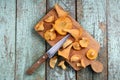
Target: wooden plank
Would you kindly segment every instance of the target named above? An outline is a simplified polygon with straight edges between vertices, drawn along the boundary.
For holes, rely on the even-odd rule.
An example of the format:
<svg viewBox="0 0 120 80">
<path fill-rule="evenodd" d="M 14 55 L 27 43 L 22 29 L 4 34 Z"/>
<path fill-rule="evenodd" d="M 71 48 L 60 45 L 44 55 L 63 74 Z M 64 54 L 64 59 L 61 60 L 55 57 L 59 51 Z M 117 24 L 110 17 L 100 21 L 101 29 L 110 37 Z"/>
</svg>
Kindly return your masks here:
<svg viewBox="0 0 120 80">
<path fill-rule="evenodd" d="M 99 54 L 98 60 L 103 63 L 104 67 L 104 69 L 102 73 L 98 74 L 93 72 L 90 67 L 87 68 L 78 72 L 77 75 L 77 80 L 107 80 L 107 52 L 106 37 L 106 1 L 104 0 L 100 0 L 96 1 L 92 0 L 79 0 L 77 3 L 77 19 L 86 30 L 100 43 L 101 48 Z"/>
<path fill-rule="evenodd" d="M 16 10 L 15 5 L 15 0 L 9 0 L 11 1 L 4 0 L 0 0 L 0 80 L 14 80 L 14 76 L 15 60 L 15 13 L 16 11 L 15 8 Z"/>
<path fill-rule="evenodd" d="M 94 14 L 97 14 L 95 19 L 94 22 L 95 22 L 94 29 L 94 36 L 96 40 L 100 43 L 101 48 L 99 52 L 98 60 L 103 63 L 104 67 L 104 68 L 103 72 L 99 74 L 93 73 L 93 80 L 107 80 L 108 78 L 107 73 L 108 75 L 108 64 L 107 66 L 108 61 L 107 63 L 108 58 L 107 53 L 108 55 L 107 51 L 107 47 L 108 49 L 107 44 L 107 33 L 106 20 L 106 16 L 107 16 L 106 12 L 106 8 L 107 4 L 106 6 L 106 0 L 97 0 L 99 1 L 95 1 L 95 5 L 98 5 L 97 6 L 97 8 L 96 9 L 97 13 Z M 95 7 L 96 7 L 96 6 L 93 6 Z"/>
<path fill-rule="evenodd" d="M 16 47 L 16 80 L 45 80 L 45 64 L 42 64 L 38 70 L 37 68 L 37 71 L 31 76 L 30 76 L 25 73 L 29 66 L 30 67 L 44 52 L 45 54 L 45 41 L 36 33 L 38 32 L 35 32 L 34 28 L 35 24 L 39 21 L 41 17 L 45 15 L 46 9 L 46 1 L 44 0 L 17 0 L 17 31 L 16 38 L 17 36 Z"/>
<path fill-rule="evenodd" d="M 107 17 L 108 23 L 108 67 L 109 65 L 108 70 L 108 74 L 109 72 L 108 76 L 108 80 L 120 80 L 120 63 L 119 65 L 120 59 L 120 0 L 116 0 L 112 1 L 114 0 L 110 0 L 107 2 L 108 8 L 107 6 L 108 12 L 108 19 Z"/>
<path fill-rule="evenodd" d="M 76 78 L 75 71 L 70 67 L 68 67 L 66 71 L 63 70 L 56 66 L 54 69 L 51 69 L 49 66 L 49 61 L 48 59 L 47 66 L 47 80 L 76 80 L 75 76 Z M 74 19 L 75 17 L 75 1 L 73 0 L 47 0 L 47 11 L 49 11 L 55 4 L 56 3 L 57 3 L 61 6 L 66 10 L 69 12 L 70 12 L 71 15 Z M 46 47 L 49 48 L 49 46 Z"/>
</svg>

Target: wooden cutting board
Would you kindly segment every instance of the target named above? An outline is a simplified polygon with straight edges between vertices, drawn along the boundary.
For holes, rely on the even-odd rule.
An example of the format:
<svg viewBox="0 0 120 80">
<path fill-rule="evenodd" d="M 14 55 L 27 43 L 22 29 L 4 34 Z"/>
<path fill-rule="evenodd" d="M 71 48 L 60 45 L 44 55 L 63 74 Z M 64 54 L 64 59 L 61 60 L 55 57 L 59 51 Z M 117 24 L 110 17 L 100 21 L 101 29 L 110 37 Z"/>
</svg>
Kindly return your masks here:
<svg viewBox="0 0 120 80">
<path fill-rule="evenodd" d="M 88 50 L 88 49 L 93 48 L 98 54 L 100 47 L 100 45 L 88 32 L 84 29 L 83 28 L 76 20 L 75 22 L 75 18 L 74 20 L 69 14 L 68 17 L 72 20 L 73 24 L 73 28 L 78 28 L 82 29 L 83 32 L 81 37 L 87 37 L 89 40 L 89 44 L 87 48 L 84 48 L 78 51 L 71 49 L 70 53 L 69 58 L 73 55 L 76 54 L 78 54 L 83 57 L 81 58 L 84 60 L 85 66 L 86 66 L 90 65 L 96 61 L 97 60 L 90 60 L 85 56 L 87 55 L 85 55 Z M 47 17 L 48 19 L 48 16 L 54 15 L 55 17 L 55 21 L 58 17 L 56 10 L 54 8 L 48 12 L 38 23 L 45 20 Z M 45 28 L 44 31 L 38 32 L 38 34 L 40 34 L 44 39 L 43 35 L 45 31 L 51 29 L 52 27 L 52 23 L 49 23 L 45 22 L 44 25 Z M 58 34 L 57 33 L 57 38 L 55 40 L 51 41 L 46 41 L 52 46 L 58 42 L 58 41 L 64 37 L 65 36 L 62 36 Z M 74 68 L 72 69 L 79 70 L 82 68 L 76 66 L 76 63 L 74 62 L 70 62 L 69 60 L 65 60 Z M 72 38 L 71 36 L 70 38 Z"/>
</svg>

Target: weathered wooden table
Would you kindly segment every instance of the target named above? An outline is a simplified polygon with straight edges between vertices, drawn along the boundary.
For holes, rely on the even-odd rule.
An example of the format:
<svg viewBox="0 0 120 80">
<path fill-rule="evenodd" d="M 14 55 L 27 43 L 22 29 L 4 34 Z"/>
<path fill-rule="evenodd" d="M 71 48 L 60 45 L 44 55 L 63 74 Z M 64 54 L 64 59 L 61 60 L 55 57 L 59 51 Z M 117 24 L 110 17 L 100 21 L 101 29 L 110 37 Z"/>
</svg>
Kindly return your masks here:
<svg viewBox="0 0 120 80">
<path fill-rule="evenodd" d="M 0 0 L 0 80 L 120 80 L 120 0 Z M 99 43 L 100 41 L 101 48 L 98 60 L 100 60 L 104 65 L 104 70 L 102 73 L 98 74 L 94 73 L 89 66 L 88 68 L 87 68 L 77 72 L 75 71 L 69 66 L 67 70 L 65 71 L 57 67 L 55 69 L 51 69 L 49 66 L 48 61 L 42 65 L 40 67 L 33 75 L 29 75 L 25 74 L 25 72 L 39 57 L 40 56 L 50 47 L 37 33 L 33 28 L 36 23 L 53 7 L 55 3 L 59 3 L 64 9 L 70 12 L 71 16 L 75 18 Z"/>
</svg>

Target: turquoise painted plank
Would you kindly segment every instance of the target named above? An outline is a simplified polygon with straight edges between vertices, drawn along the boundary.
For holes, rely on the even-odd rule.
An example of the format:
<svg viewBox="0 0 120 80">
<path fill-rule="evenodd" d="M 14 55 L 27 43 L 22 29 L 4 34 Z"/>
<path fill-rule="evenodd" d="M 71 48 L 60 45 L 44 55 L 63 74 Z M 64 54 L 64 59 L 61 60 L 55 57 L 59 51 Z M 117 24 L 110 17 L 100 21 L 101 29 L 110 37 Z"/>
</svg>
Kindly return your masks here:
<svg viewBox="0 0 120 80">
<path fill-rule="evenodd" d="M 36 24 L 40 19 L 41 18 L 45 15 L 46 11 L 46 1 L 44 0 L 17 0 L 17 31 L 16 35 L 17 39 L 16 44 L 16 78 L 14 79 L 19 80 L 45 80 L 45 65 L 44 63 L 37 69 L 33 75 L 30 75 L 32 76 L 26 74 L 26 70 L 36 61 L 39 57 L 40 56 L 44 53 L 45 53 L 45 43 L 44 39 L 41 38 L 37 33 L 36 31 L 35 33 L 34 27 Z"/>
<path fill-rule="evenodd" d="M 53 69 L 52 70 L 49 66 L 49 61 L 48 59 L 47 66 L 47 80 L 76 80 L 76 77 L 75 72 L 70 66 L 69 68 L 67 64 L 67 70 L 66 71 L 62 70 L 59 66 L 58 68 L 56 64 L 56 67 Z M 75 1 L 73 0 L 47 0 L 47 11 L 49 11 L 55 4 L 56 3 L 57 3 L 61 6 L 66 10 L 69 12 L 70 12 L 71 16 L 75 18 Z M 48 48 L 51 46 L 47 46 Z"/>
<path fill-rule="evenodd" d="M 68 11 L 68 12 L 74 19 L 76 17 L 75 12 L 75 1 L 73 0 L 47 0 L 47 11 L 48 11 L 52 8 L 53 8 L 56 3 L 57 3 L 61 6 L 67 11 Z"/>
<path fill-rule="evenodd" d="M 108 25 L 108 66 L 109 64 L 108 71 L 109 74 L 108 75 L 108 80 L 120 80 L 120 0 L 109 0 L 108 2 L 107 0 L 108 8 L 107 6 L 108 12 L 108 17 L 107 15 Z"/>
<path fill-rule="evenodd" d="M 78 22 L 82 25 L 84 29 L 88 31 L 91 35 L 95 34 L 93 33 L 94 27 L 91 22 L 92 22 L 91 16 L 92 14 L 91 15 L 89 9 L 88 11 L 89 7 L 93 6 L 89 3 L 91 2 L 86 0 L 85 1 L 81 0 L 78 0 L 77 3 L 77 18 Z M 77 72 L 77 79 L 80 80 L 92 80 L 92 72 L 90 68 L 90 67 L 85 68 L 87 69 L 83 69 Z M 92 1 L 91 3 L 93 3 Z"/>
<path fill-rule="evenodd" d="M 16 6 L 15 1 L 16 0 L 0 0 L 0 80 L 14 80 L 14 76 L 15 60 L 15 17 L 16 19 L 15 15 L 16 9 L 15 4 Z"/>
<path fill-rule="evenodd" d="M 96 15 L 94 21 L 95 22 L 94 29 L 94 37 L 100 44 L 100 49 L 98 57 L 98 60 L 103 63 L 104 68 L 103 72 L 98 74 L 94 73 L 93 74 L 93 80 L 107 80 L 108 78 L 107 74 L 108 76 L 108 64 L 106 63 L 108 63 L 107 59 L 108 61 L 108 57 L 107 54 L 108 56 L 107 50 L 108 46 L 107 48 L 107 32 L 106 21 L 107 23 L 106 17 L 107 15 L 106 12 L 107 14 L 106 9 L 107 4 L 106 6 L 106 0 L 97 0 L 99 1 L 95 1 L 95 5 L 98 5 L 93 7 L 97 8 L 96 9 L 96 14 L 95 12 Z"/>
<path fill-rule="evenodd" d="M 77 80 L 107 80 L 107 47 L 106 43 L 107 45 L 106 40 L 106 1 L 104 0 L 96 0 L 98 1 L 92 0 L 78 0 L 77 5 L 77 19 L 82 26 L 97 40 L 100 44 L 101 48 L 99 54 L 98 60 L 104 64 L 104 71 L 102 73 L 98 74 L 92 71 L 90 67 L 87 68 L 78 72 L 77 75 Z"/>
</svg>

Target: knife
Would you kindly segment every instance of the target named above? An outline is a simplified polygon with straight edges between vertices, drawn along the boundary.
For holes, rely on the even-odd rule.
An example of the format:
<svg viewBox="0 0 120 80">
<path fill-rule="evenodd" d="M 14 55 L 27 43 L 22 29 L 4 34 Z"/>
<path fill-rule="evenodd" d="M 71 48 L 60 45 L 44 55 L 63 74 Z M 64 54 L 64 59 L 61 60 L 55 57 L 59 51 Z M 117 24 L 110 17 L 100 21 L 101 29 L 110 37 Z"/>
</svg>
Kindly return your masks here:
<svg viewBox="0 0 120 80">
<path fill-rule="evenodd" d="M 54 55 L 63 44 L 67 39 L 70 35 L 69 33 L 68 35 L 67 35 L 59 41 L 52 47 L 44 54 L 36 61 L 37 62 L 33 64 L 26 72 L 28 74 L 32 74 L 44 61 L 49 57 L 50 58 L 54 56 Z"/>
</svg>

